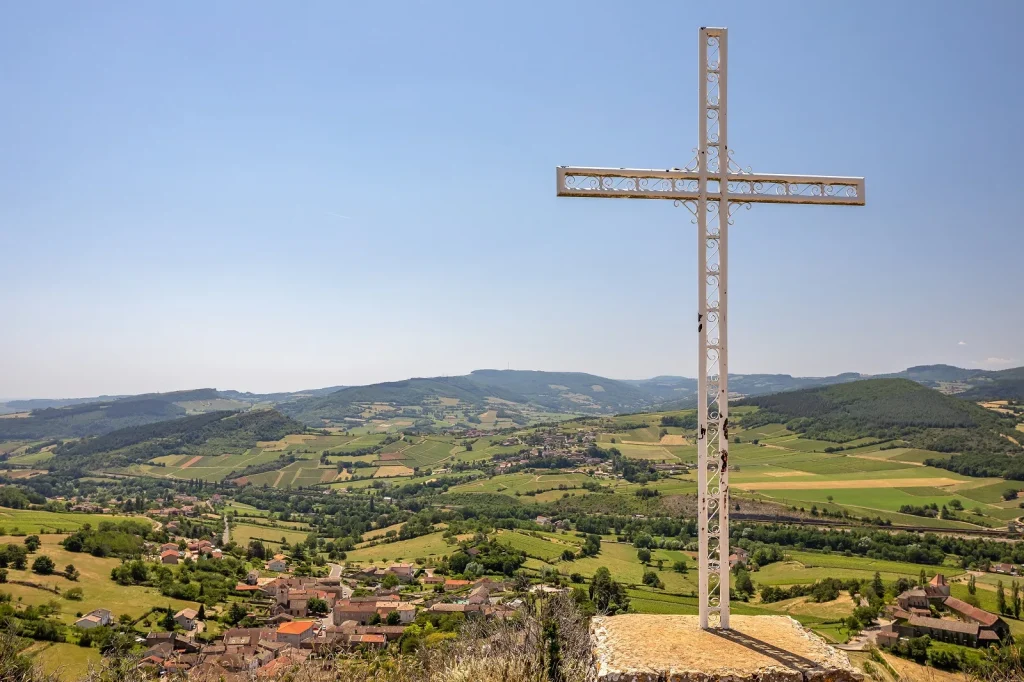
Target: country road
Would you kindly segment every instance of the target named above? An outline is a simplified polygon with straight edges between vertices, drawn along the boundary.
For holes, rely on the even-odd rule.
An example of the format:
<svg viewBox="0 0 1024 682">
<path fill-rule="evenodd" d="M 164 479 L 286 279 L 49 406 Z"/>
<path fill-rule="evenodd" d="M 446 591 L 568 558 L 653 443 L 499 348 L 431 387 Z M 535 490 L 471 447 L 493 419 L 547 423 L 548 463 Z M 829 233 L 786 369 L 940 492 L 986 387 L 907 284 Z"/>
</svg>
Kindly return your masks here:
<svg viewBox="0 0 1024 682">
<path fill-rule="evenodd" d="M 330 568 L 329 577 L 334 578 L 340 578 L 342 573 L 343 568 L 341 565 L 333 563 L 327 563 Z M 341 585 L 341 598 L 346 599 L 351 597 L 353 592 L 352 588 L 342 582 Z"/>
<path fill-rule="evenodd" d="M 224 528 L 222 542 L 222 546 L 227 545 L 230 541 L 230 530 L 228 518 L 228 515 L 225 513 L 223 517 L 224 521 Z"/>
</svg>

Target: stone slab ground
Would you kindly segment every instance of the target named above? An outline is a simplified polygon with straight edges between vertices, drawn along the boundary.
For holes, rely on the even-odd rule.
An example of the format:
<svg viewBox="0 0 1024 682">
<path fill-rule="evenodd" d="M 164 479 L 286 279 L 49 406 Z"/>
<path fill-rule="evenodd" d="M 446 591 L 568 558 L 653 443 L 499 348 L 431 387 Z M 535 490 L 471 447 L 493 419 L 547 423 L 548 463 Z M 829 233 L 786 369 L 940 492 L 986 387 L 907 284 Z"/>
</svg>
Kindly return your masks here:
<svg viewBox="0 0 1024 682">
<path fill-rule="evenodd" d="M 626 614 L 592 618 L 591 639 L 595 657 L 594 681 L 602 682 L 860 682 L 864 676 L 853 668 L 847 656 L 787 616 L 731 616 L 731 630 L 701 630 L 697 616 Z"/>
</svg>

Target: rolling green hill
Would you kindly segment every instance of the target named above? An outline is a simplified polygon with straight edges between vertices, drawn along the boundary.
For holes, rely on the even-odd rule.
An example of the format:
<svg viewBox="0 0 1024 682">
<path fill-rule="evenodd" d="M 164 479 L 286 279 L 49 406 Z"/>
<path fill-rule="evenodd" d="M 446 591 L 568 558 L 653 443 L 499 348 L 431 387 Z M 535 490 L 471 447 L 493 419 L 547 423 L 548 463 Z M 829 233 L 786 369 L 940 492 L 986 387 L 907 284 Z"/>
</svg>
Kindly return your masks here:
<svg viewBox="0 0 1024 682">
<path fill-rule="evenodd" d="M 99 471 L 147 461 L 155 457 L 172 454 L 207 455 L 240 453 L 255 446 L 257 442 L 278 440 L 289 434 L 302 433 L 307 427 L 273 410 L 258 410 L 242 413 L 227 411 L 213 412 L 117 430 L 98 437 L 84 439 L 58 447 L 48 465 L 51 470 Z"/>
<path fill-rule="evenodd" d="M 811 439 L 843 443 L 866 437 L 907 441 L 912 447 L 944 453 L 959 453 L 948 459 L 932 462 L 933 466 L 940 466 L 966 475 L 1001 476 L 1024 479 L 1024 450 L 1004 435 L 1015 433 L 1015 420 L 984 409 L 969 401 L 943 394 L 907 379 L 870 379 L 850 383 L 745 399 L 739 404 L 759 407 L 758 411 L 743 418 L 742 423 L 747 429 L 779 422 Z"/>
<path fill-rule="evenodd" d="M 326 421 L 335 422 L 360 415 L 368 404 L 383 403 L 398 407 L 415 407 L 435 402 L 442 398 L 455 399 L 467 405 L 487 409 L 489 398 L 530 406 L 553 412 L 584 414 L 615 413 L 643 409 L 652 405 L 655 401 L 639 389 L 623 382 L 583 373 L 500 370 L 476 370 L 468 375 L 451 377 L 416 378 L 408 380 L 345 388 L 327 395 L 306 398 L 279 405 L 281 411 L 307 424 L 320 425 Z"/>
<path fill-rule="evenodd" d="M 1024 401 L 1024 366 L 1000 371 L 987 372 L 974 376 L 969 380 L 971 387 L 959 395 L 967 399 L 976 400 L 1007 400 Z"/>
<path fill-rule="evenodd" d="M 0 440 L 28 440 L 46 438 L 62 438 L 98 435 L 123 428 L 172 419 L 186 415 L 188 411 L 180 404 L 192 401 L 215 400 L 218 396 L 215 389 L 198 389 L 159 394 L 155 393 L 101 401 L 35 409 L 26 417 L 0 419 Z"/>
</svg>

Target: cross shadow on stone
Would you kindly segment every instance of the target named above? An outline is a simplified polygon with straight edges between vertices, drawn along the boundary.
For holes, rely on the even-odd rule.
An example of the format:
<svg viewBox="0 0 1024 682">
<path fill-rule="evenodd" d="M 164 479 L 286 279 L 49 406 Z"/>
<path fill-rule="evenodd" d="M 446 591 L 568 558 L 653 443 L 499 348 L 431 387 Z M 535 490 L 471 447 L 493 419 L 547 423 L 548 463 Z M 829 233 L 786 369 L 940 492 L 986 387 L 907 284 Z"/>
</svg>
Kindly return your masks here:
<svg viewBox="0 0 1024 682">
<path fill-rule="evenodd" d="M 734 629 L 727 630 L 717 629 L 711 629 L 706 632 L 727 640 L 731 641 L 759 654 L 772 658 L 784 666 L 797 671 L 803 675 L 805 680 L 810 679 L 809 674 L 823 671 L 822 667 L 812 661 L 760 640 Z"/>
</svg>

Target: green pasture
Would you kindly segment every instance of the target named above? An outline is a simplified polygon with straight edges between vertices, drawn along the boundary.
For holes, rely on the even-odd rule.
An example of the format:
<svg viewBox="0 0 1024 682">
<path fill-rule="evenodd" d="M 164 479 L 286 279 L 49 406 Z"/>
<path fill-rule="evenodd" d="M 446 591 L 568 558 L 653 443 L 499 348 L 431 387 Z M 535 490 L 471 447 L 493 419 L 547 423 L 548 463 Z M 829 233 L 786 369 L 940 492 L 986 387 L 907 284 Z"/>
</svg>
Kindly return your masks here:
<svg viewBox="0 0 1024 682">
<path fill-rule="evenodd" d="M 42 670 L 46 674 L 53 674 L 65 682 L 71 682 L 86 679 L 90 667 L 98 667 L 102 658 L 100 650 L 95 647 L 82 647 L 75 644 L 63 642 L 36 642 L 27 652 L 31 658 Z"/>
<path fill-rule="evenodd" d="M 568 488 L 575 486 L 579 488 L 586 481 L 591 480 L 587 475 L 575 473 L 530 474 L 519 473 L 515 474 L 506 474 L 458 485 L 450 488 L 450 492 L 469 492 L 498 493 L 513 496 L 517 493 L 523 494 L 533 491 L 543 491 L 557 489 L 563 484 Z"/>
<path fill-rule="evenodd" d="M 29 454 L 21 454 L 9 457 L 5 462 L 15 466 L 36 466 L 44 463 L 53 458 L 54 454 L 51 449 Z"/>
<path fill-rule="evenodd" d="M 1004 502 L 1003 496 L 1003 492 L 1011 489 L 1019 491 L 1024 490 L 1024 483 L 1017 481 L 1000 481 L 986 485 L 958 490 L 961 495 L 975 501 L 987 504 L 1000 504 Z M 1010 503 L 1016 506 L 1017 500 Z M 1024 516 L 1024 510 L 1020 513 Z"/>
<path fill-rule="evenodd" d="M 305 541 L 308 532 L 285 527 L 273 527 L 251 524 L 241 521 L 237 521 L 230 526 L 231 539 L 241 546 L 247 546 L 251 539 L 258 539 L 266 543 L 274 545 L 281 544 L 283 539 L 292 544 Z"/>
<path fill-rule="evenodd" d="M 832 488 L 824 487 L 820 489 L 805 489 L 767 490 L 762 493 L 784 504 L 803 506 L 814 504 L 832 503 L 837 505 L 884 511 L 898 512 L 902 505 L 923 506 L 935 503 L 940 508 L 957 499 L 968 511 L 978 503 L 947 490 L 930 487 L 916 488 L 912 487 L 900 488 L 881 487 L 877 488 Z M 828 486 L 827 482 L 823 481 L 822 486 Z"/>
<path fill-rule="evenodd" d="M 90 524 L 95 527 L 102 521 L 116 521 L 133 520 L 145 523 L 152 524 L 150 520 L 143 516 L 127 516 L 92 514 L 69 512 L 52 512 L 40 510 L 31 510 L 13 509 L 0 507 L 0 532 L 35 534 L 41 533 L 66 532 L 70 533 L 79 529 L 86 524 Z"/>
<path fill-rule="evenodd" d="M 14 600 L 26 605 L 32 604 L 37 605 L 55 600 L 61 605 L 60 620 L 69 624 L 74 622 L 77 612 L 85 613 L 97 608 L 109 609 L 117 616 L 124 613 L 137 618 L 153 607 L 172 607 L 175 611 L 187 607 L 197 608 L 197 604 L 162 596 L 157 588 L 138 586 L 122 586 L 110 579 L 110 570 L 121 563 L 119 559 L 94 557 L 89 554 L 69 552 L 59 545 L 62 535 L 45 534 L 40 536 L 41 544 L 39 550 L 29 556 L 30 565 L 34 558 L 43 555 L 50 556 L 60 571 L 68 564 L 73 564 L 80 573 L 78 581 L 73 582 L 59 575 L 39 576 L 28 570 L 9 569 L 8 584 L 3 585 L 3 591 L 11 593 Z M 82 601 L 65 600 L 48 591 L 23 585 L 13 584 L 15 580 L 31 582 L 59 588 L 62 593 L 74 587 L 82 588 L 84 597 Z M 22 543 L 24 538 L 7 536 L 0 538 L 0 543 Z"/>
<path fill-rule="evenodd" d="M 666 446 L 656 444 L 644 445 L 628 444 L 619 442 L 610 446 L 617 448 L 625 457 L 633 459 L 653 460 L 659 462 L 673 463 L 679 461 L 679 458 Z"/>
<path fill-rule="evenodd" d="M 239 516 L 243 517 L 247 516 L 266 517 L 270 515 L 270 512 L 256 508 L 254 506 L 231 500 L 224 505 L 225 511 L 235 511 Z"/>
<path fill-rule="evenodd" d="M 681 592 L 688 593 L 697 589 L 697 569 L 694 561 L 685 557 L 682 553 L 658 549 L 652 550 L 651 565 L 645 568 L 637 557 L 637 549 L 631 545 L 603 542 L 598 556 L 555 563 L 558 571 L 563 574 L 579 573 L 590 578 L 599 567 L 606 566 L 616 580 L 627 585 L 641 585 L 644 570 L 656 570 L 657 559 L 664 559 L 663 570 L 658 573 L 668 592 Z M 690 570 L 684 575 L 671 570 L 672 563 L 681 558 L 686 561 Z M 556 543 L 550 543 L 559 548 L 559 556 L 564 548 Z"/>
<path fill-rule="evenodd" d="M 916 579 L 923 567 L 929 579 L 937 573 L 941 573 L 950 579 L 966 572 L 957 566 L 938 566 L 874 559 L 858 556 L 847 556 L 837 553 L 826 553 L 802 551 L 786 551 L 788 559 L 801 563 L 806 567 L 817 567 L 866 571 L 878 571 L 884 574 L 897 574 Z"/>
<path fill-rule="evenodd" d="M 448 545 L 442 537 L 443 532 L 437 532 L 414 538 L 390 543 L 382 543 L 374 546 L 358 548 L 347 553 L 346 561 L 350 563 L 369 564 L 383 564 L 400 561 L 409 562 L 419 559 L 437 559 L 449 555 L 458 549 L 456 544 Z"/>
<path fill-rule="evenodd" d="M 553 534 L 547 534 L 543 537 L 535 537 L 524 532 L 508 531 L 499 531 L 496 535 L 499 542 L 525 552 L 529 556 L 549 563 L 558 559 L 566 549 L 578 552 L 581 543 L 565 541 Z M 573 537 L 573 541 L 581 539 Z"/>
</svg>

